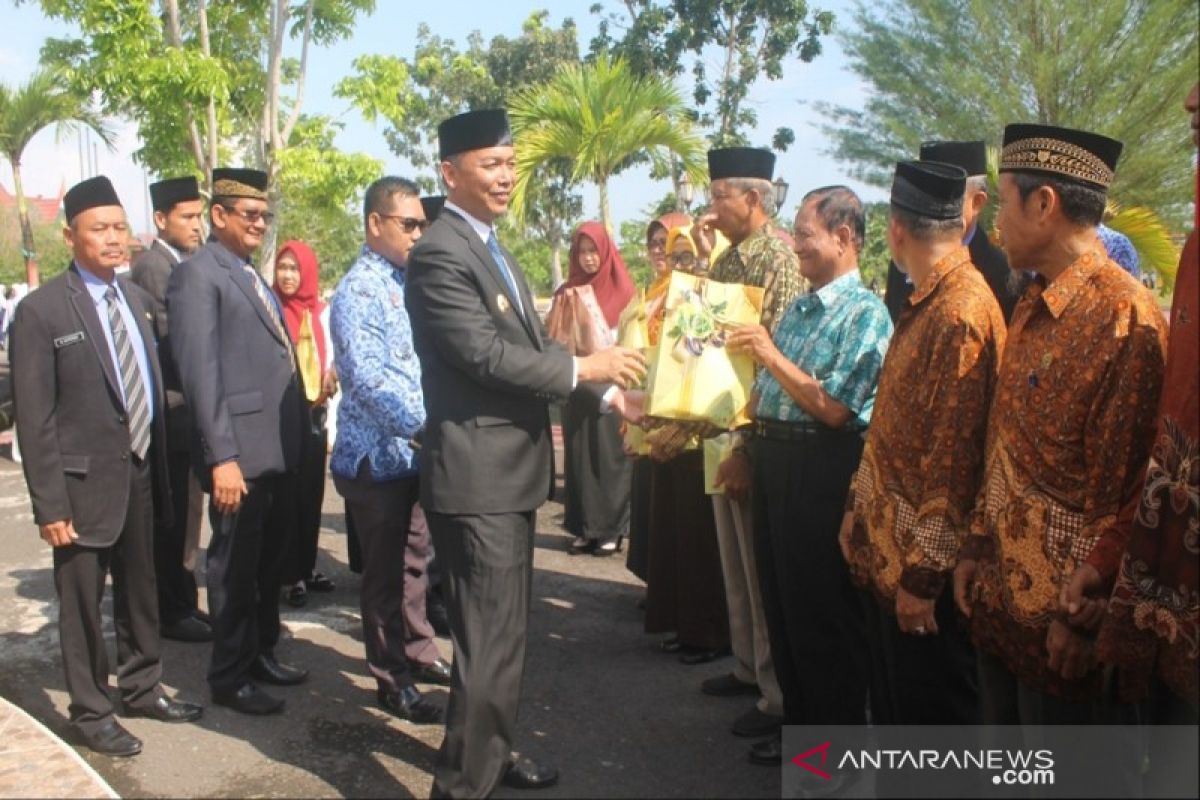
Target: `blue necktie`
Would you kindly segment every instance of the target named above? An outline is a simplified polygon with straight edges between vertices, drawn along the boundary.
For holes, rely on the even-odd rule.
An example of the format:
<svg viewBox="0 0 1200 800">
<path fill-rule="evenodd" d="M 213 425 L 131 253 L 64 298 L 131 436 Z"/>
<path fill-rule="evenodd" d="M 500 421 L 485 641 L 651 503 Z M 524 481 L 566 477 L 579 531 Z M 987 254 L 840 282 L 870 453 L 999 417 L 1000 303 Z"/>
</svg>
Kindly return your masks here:
<svg viewBox="0 0 1200 800">
<path fill-rule="evenodd" d="M 513 298 L 519 314 L 524 317 L 522 302 L 513 276 L 507 264 L 499 245 L 494 230 L 489 235 L 487 246 Z"/>
</svg>

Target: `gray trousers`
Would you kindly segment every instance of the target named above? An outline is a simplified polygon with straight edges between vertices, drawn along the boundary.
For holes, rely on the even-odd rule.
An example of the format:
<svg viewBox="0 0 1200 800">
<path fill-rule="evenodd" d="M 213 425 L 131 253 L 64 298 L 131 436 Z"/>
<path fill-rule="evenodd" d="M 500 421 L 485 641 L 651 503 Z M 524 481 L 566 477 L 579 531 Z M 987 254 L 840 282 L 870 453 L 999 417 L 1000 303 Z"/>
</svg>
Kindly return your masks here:
<svg viewBox="0 0 1200 800">
<path fill-rule="evenodd" d="M 512 748 L 526 654 L 526 637 L 531 589 L 534 512 L 475 515 L 449 515 L 425 511 L 441 565 L 454 651 L 451 688 L 446 715 L 446 734 L 435 764 L 432 797 L 488 797 L 503 776 Z"/>
</svg>

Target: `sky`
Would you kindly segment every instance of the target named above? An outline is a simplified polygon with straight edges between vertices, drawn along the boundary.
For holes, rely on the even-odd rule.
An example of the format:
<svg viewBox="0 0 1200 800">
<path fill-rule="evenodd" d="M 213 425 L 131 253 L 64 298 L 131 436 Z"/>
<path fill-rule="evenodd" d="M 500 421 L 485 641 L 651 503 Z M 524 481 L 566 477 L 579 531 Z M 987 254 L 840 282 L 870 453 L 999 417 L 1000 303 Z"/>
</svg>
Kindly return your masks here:
<svg viewBox="0 0 1200 800">
<path fill-rule="evenodd" d="M 378 0 L 375 14 L 360 19 L 352 38 L 330 47 L 311 50 L 303 111 L 328 114 L 346 124 L 336 143 L 343 150 L 364 152 L 383 161 L 386 174 L 412 175 L 411 165 L 388 151 L 381 127 L 366 122 L 348 103 L 333 96 L 333 87 L 340 78 L 351 73 L 354 58 L 372 53 L 412 57 L 418 23 L 425 22 L 433 33 L 463 45 L 470 31 L 479 30 L 487 41 L 495 35 L 517 36 L 528 13 L 540 8 L 552 7 L 548 25 L 557 28 L 567 16 L 577 23 L 582 51 L 596 32 L 598 18 L 587 10 L 594 0 L 487 0 L 446 0 L 422 5 L 406 0 Z M 836 183 L 848 184 L 868 200 L 885 199 L 884 191 L 851 180 L 848 168 L 825 154 L 830 142 L 817 127 L 820 116 L 811 104 L 819 99 L 858 108 L 867 96 L 867 86 L 849 70 L 847 60 L 834 36 L 823 39 L 824 52 L 811 64 L 790 60 L 780 81 L 760 80 L 750 91 L 748 101 L 759 114 L 759 127 L 750 137 L 753 145 L 768 145 L 775 130 L 782 125 L 794 128 L 797 142 L 778 157 L 775 173 L 791 184 L 784 211 L 791 213 L 806 190 Z M 33 2 L 14 7 L 5 2 L 5 37 L 0 43 L 0 79 L 12 86 L 25 81 L 37 66 L 40 48 L 47 38 L 71 33 L 69 27 L 43 17 Z M 96 171 L 112 178 L 138 233 L 150 230 L 146 184 L 160 177 L 146 174 L 130 155 L 139 147 L 136 125 L 116 121 L 117 143 L 111 152 L 101 144 L 95 151 Z M 59 140 L 52 128 L 38 134 L 26 150 L 22 172 L 26 192 L 31 195 L 51 195 L 81 179 L 80 142 L 74 133 Z M 629 170 L 610 181 L 610 200 L 615 223 L 643 218 L 643 211 L 670 190 L 669 181 L 651 181 L 646 168 Z M 849 23 L 851 0 L 814 0 L 811 5 L 833 11 L 841 24 Z M 598 217 L 598 194 L 592 185 L 581 186 L 586 217 Z M 11 170 L 6 161 L 0 171 L 0 183 L 12 190 Z M 685 77 L 679 87 L 690 98 L 691 84 Z"/>
</svg>

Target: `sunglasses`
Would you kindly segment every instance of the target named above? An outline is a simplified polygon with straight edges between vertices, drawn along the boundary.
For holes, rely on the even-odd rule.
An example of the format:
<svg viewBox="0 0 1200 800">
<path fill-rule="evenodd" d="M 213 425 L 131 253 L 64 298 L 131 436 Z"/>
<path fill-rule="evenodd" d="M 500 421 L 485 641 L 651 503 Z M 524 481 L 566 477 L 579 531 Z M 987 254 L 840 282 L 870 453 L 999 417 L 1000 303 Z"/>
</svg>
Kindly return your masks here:
<svg viewBox="0 0 1200 800">
<path fill-rule="evenodd" d="M 428 227 L 430 223 L 427 219 L 420 219 L 398 215 L 378 214 L 383 219 L 395 220 L 403 231 L 404 233 L 409 234 L 417 230 L 424 232 Z"/>
<path fill-rule="evenodd" d="M 249 211 L 229 206 L 221 205 L 227 212 L 240 217 L 245 220 L 248 224 L 253 225 L 261 221 L 264 225 L 269 226 L 275 221 L 275 213 L 268 211 L 264 212 L 256 211 Z"/>
</svg>

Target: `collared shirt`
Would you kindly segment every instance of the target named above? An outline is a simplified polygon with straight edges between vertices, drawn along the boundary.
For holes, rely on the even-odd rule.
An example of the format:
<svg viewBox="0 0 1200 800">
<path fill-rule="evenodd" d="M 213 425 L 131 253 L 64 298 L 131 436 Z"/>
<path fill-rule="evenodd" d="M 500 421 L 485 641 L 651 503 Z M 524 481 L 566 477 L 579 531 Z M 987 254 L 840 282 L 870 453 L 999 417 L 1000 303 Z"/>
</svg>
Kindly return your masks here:
<svg viewBox="0 0 1200 800">
<path fill-rule="evenodd" d="M 355 479 L 363 458 L 368 458 L 372 478 L 379 482 L 416 474 L 418 465 L 410 440 L 425 424 L 426 417 L 420 381 L 420 366 L 413 347 L 411 328 L 404 300 L 405 279 L 404 271 L 365 245 L 359 257 L 339 284 L 331 303 L 330 326 L 335 362 L 342 393 L 338 409 L 337 434 L 331 458 L 331 471 L 342 478 Z"/>
<path fill-rule="evenodd" d="M 882 600 L 893 601 L 899 585 L 915 596 L 932 599 L 940 595 L 957 558 L 981 480 L 987 416 L 998 373 L 1006 330 L 1002 312 L 982 274 L 972 264 L 965 245 L 940 260 L 912 296 L 898 319 L 881 372 L 870 429 L 854 485 L 855 530 L 851 543 L 851 571 L 857 583 L 873 590 Z"/>
<path fill-rule="evenodd" d="M 776 324 L 773 340 L 784 356 L 817 381 L 828 395 L 849 409 L 852 416 L 846 430 L 865 430 L 870 421 L 878 377 L 892 331 L 892 324 L 885 306 L 862 282 L 859 272 L 855 270 L 837 278 L 820 289 L 797 298 Z M 759 419 L 789 422 L 815 422 L 812 416 L 798 406 L 768 370 L 761 370 L 755 385 L 759 398 L 756 415 Z"/>
<path fill-rule="evenodd" d="M 108 307 L 105 294 L 110 286 L 116 289 L 119 311 L 137 362 L 151 414 L 155 413 L 153 374 L 150 369 L 149 356 L 134 314 L 118 282 L 115 280 L 110 284 L 75 262 L 76 267 L 95 306 L 118 380 L 117 385 L 122 397 L 123 403 L 127 403 L 124 385 L 120 379 L 121 368 L 109 320 Z"/>
<path fill-rule="evenodd" d="M 763 307 L 760 319 L 762 325 L 770 332 L 794 300 L 807 290 L 807 281 L 801 276 L 798 258 L 774 232 L 773 224 L 768 222 L 740 242 L 727 248 L 715 262 L 707 276 L 712 281 L 760 287 L 764 289 Z"/>
<path fill-rule="evenodd" d="M 1091 553 L 1102 532 L 1113 524 L 1123 503 L 1134 494 L 1151 445 L 1164 365 L 1164 322 L 1154 297 L 1107 256 L 1097 237 L 1096 244 L 1048 284 L 1038 276 L 1018 304 L 1009 330 L 988 428 L 984 478 L 961 557 L 978 560 L 972 628 L 976 645 L 999 657 L 1024 685 L 1070 699 L 1094 697 L 1099 687 L 1099 672 L 1079 681 L 1066 682 L 1049 669 L 1045 640 L 1050 622 L 1057 617 L 1060 587 Z"/>
<path fill-rule="evenodd" d="M 182 261 L 182 256 L 177 249 L 172 246 L 164 239 L 160 237 L 156 237 L 155 242 L 161 245 L 172 257 L 176 265 Z"/>
</svg>

